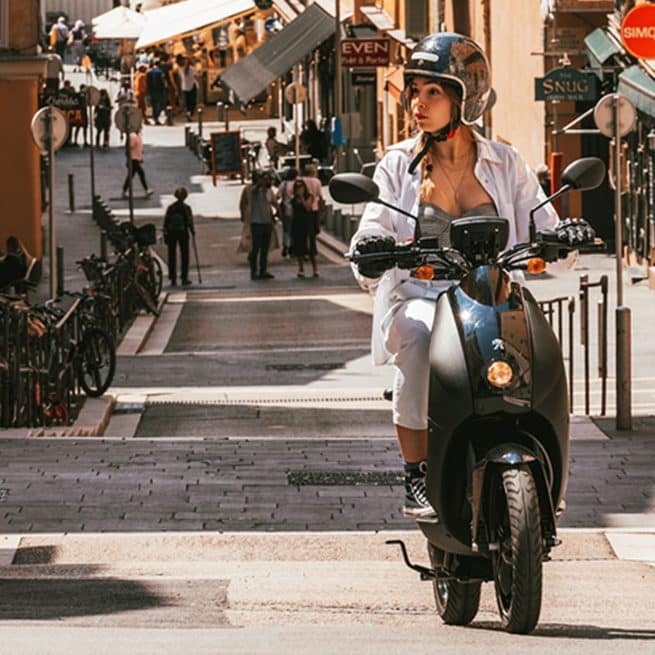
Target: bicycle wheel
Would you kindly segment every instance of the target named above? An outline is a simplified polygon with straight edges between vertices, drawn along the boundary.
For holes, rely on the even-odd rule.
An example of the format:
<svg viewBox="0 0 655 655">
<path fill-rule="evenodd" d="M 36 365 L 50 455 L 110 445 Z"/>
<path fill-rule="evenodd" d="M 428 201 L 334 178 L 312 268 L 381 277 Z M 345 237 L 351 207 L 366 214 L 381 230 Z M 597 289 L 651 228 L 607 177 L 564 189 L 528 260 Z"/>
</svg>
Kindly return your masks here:
<svg viewBox="0 0 655 655">
<path fill-rule="evenodd" d="M 151 256 L 148 263 L 148 275 L 150 286 L 150 290 L 153 298 L 156 302 L 161 293 L 163 286 L 163 273 L 160 261 L 156 257 Z"/>
<path fill-rule="evenodd" d="M 103 394 L 111 384 L 115 373 L 116 357 L 115 347 L 111 338 L 103 329 L 93 327 L 86 330 L 79 346 L 79 359 L 78 376 L 79 384 L 88 396 L 97 397 Z"/>
<path fill-rule="evenodd" d="M 136 291 L 138 301 L 144 309 L 155 316 L 159 316 L 159 312 L 156 304 L 149 290 L 145 286 L 135 279 L 134 282 L 134 287 Z"/>
</svg>

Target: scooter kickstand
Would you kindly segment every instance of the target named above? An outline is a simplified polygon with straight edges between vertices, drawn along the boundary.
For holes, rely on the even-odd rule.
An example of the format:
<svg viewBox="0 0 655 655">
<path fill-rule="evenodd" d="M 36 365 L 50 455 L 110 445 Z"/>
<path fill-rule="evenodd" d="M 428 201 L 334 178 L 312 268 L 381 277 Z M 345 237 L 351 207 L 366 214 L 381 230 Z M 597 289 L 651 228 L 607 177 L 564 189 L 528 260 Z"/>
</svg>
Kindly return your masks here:
<svg viewBox="0 0 655 655">
<path fill-rule="evenodd" d="M 432 569 L 411 563 L 409 559 L 406 547 L 402 540 L 387 540 L 384 542 L 388 545 L 399 545 L 401 549 L 402 554 L 405 564 L 411 569 L 419 573 L 422 581 L 437 579 L 438 575 L 436 571 Z"/>
</svg>

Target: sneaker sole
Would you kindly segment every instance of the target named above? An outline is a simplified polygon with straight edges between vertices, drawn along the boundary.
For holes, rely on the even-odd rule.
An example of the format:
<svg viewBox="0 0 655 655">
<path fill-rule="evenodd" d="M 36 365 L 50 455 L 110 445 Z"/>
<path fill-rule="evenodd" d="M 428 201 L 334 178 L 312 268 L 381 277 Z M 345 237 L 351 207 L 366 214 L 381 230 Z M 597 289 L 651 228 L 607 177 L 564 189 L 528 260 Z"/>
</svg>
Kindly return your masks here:
<svg viewBox="0 0 655 655">
<path fill-rule="evenodd" d="M 415 508 L 403 507 L 402 511 L 404 516 L 410 518 L 418 518 L 437 517 L 436 512 L 431 508 Z"/>
</svg>

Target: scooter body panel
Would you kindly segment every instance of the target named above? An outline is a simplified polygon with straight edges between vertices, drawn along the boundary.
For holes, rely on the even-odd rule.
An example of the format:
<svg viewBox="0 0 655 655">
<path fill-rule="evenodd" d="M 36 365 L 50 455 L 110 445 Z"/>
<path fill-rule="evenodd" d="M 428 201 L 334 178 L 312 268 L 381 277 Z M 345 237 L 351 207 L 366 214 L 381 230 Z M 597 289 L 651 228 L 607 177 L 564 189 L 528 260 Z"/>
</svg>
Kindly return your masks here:
<svg viewBox="0 0 655 655">
<path fill-rule="evenodd" d="M 453 554 L 470 555 L 477 553 L 471 535 L 477 531 L 471 523 L 482 508 L 472 505 L 472 482 L 474 469 L 494 448 L 509 442 L 518 443 L 536 458 L 533 465 L 542 469 L 536 477 L 547 487 L 544 491 L 548 507 L 556 506 L 563 492 L 567 471 L 568 441 L 568 408 L 566 380 L 558 342 L 543 314 L 529 292 L 511 279 L 507 273 L 497 266 L 481 266 L 471 271 L 460 283 L 441 296 L 437 302 L 430 352 L 428 498 L 440 517 L 439 523 L 420 520 L 419 525 L 432 544 Z M 504 388 L 494 387 L 487 379 L 488 364 L 498 360 L 510 363 L 515 374 L 512 383 Z"/>
</svg>

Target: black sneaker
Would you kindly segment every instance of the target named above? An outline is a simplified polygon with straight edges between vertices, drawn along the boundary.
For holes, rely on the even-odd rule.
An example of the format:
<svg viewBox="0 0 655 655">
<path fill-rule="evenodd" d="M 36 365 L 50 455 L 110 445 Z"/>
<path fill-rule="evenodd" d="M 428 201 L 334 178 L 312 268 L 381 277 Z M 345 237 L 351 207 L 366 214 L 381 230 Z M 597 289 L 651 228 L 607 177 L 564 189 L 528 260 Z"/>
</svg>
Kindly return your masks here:
<svg viewBox="0 0 655 655">
<path fill-rule="evenodd" d="M 436 513 L 428 501 L 425 480 L 425 475 L 409 475 L 405 474 L 405 501 L 403 509 L 403 515 L 410 517 L 437 517 Z"/>
<path fill-rule="evenodd" d="M 275 276 L 272 274 L 268 272 L 264 272 L 259 275 L 260 279 L 273 279 Z"/>
</svg>

